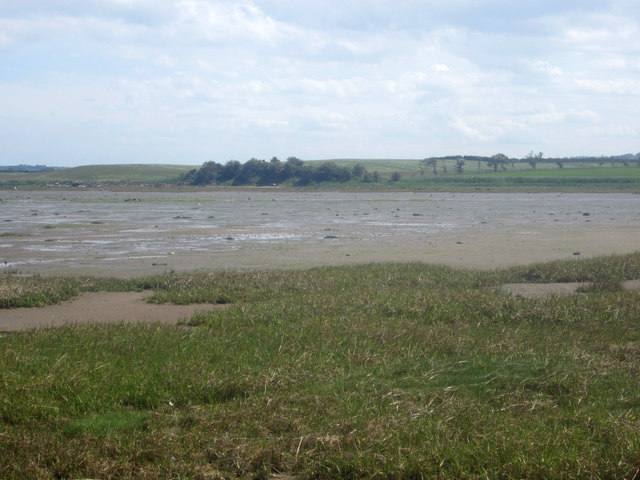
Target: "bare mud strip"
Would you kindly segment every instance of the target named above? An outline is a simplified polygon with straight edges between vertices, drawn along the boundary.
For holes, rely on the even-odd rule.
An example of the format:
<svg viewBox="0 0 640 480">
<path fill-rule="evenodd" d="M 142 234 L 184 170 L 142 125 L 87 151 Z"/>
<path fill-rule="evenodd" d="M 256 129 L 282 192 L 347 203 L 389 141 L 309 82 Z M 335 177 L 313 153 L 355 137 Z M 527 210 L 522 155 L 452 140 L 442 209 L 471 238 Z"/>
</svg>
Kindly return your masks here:
<svg viewBox="0 0 640 480">
<path fill-rule="evenodd" d="M 22 308 L 6 310 L 0 310 L 0 332 L 12 332 L 38 328 L 53 327 L 77 324 L 81 323 L 88 324 L 113 323 L 150 323 L 177 324 L 182 320 L 188 320 L 193 314 L 223 308 L 221 305 L 207 304 L 178 305 L 168 304 L 151 304 L 146 302 L 145 298 L 150 292 L 121 293 L 99 292 L 97 293 L 84 293 L 75 299 L 55 305 L 38 308 Z"/>
<path fill-rule="evenodd" d="M 518 284 L 506 284 L 500 287 L 501 290 L 516 297 L 527 298 L 542 298 L 552 296 L 565 296 L 575 294 L 582 288 L 587 288 L 592 284 L 585 282 L 567 282 L 565 283 L 529 284 L 524 283 Z M 622 283 L 622 287 L 627 290 L 640 290 L 640 280 L 627 280 Z"/>
</svg>

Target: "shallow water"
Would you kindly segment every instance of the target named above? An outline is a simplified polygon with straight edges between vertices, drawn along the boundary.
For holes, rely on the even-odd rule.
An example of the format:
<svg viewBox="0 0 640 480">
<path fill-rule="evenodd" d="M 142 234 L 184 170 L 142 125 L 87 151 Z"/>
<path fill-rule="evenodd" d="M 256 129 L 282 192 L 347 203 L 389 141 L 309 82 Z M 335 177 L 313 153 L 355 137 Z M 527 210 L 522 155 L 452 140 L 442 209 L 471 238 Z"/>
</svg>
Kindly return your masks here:
<svg viewBox="0 0 640 480">
<path fill-rule="evenodd" d="M 636 251 L 640 228 L 640 196 L 631 194 L 483 193 L 377 193 L 249 191 L 219 190 L 193 193 L 123 192 L 94 191 L 34 192 L 0 191 L 0 268 L 5 270 L 44 273 L 88 273 L 106 275 L 125 275 L 206 268 L 283 268 L 343 263 L 398 260 L 430 261 L 487 268 L 500 265 L 567 257 L 579 253 L 587 256 Z"/>
</svg>

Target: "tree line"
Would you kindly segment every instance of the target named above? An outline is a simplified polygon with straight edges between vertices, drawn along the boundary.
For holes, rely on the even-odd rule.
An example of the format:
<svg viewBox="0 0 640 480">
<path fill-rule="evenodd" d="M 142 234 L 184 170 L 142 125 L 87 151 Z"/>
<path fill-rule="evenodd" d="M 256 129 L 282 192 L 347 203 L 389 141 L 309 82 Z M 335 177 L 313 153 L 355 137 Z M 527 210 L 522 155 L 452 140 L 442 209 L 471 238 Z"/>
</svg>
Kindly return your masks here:
<svg viewBox="0 0 640 480">
<path fill-rule="evenodd" d="M 264 186 L 278 185 L 287 182 L 297 186 L 302 186 L 314 183 L 329 182 L 344 182 L 355 180 L 367 183 L 381 181 L 380 175 L 377 171 L 369 172 L 360 163 L 351 167 L 339 166 L 333 162 L 324 162 L 318 165 L 310 165 L 295 157 L 290 157 L 285 161 L 281 161 L 276 156 L 269 161 L 253 158 L 244 163 L 234 160 L 229 160 L 225 165 L 212 161 L 205 162 L 199 169 L 193 169 L 184 176 L 181 183 L 198 186 L 225 184 L 236 186 L 245 186 L 249 185 Z M 399 180 L 399 175 L 392 176 L 392 180 Z"/>
<path fill-rule="evenodd" d="M 196 186 L 217 185 L 248 186 L 271 186 L 285 183 L 296 186 L 303 186 L 325 182 L 340 183 L 354 181 L 366 183 L 381 182 L 383 178 L 378 171 L 370 172 L 360 164 L 349 166 L 341 166 L 332 161 L 322 162 L 305 162 L 296 157 L 290 157 L 284 162 L 274 156 L 270 161 L 253 158 L 243 163 L 233 159 L 224 164 L 213 161 L 205 162 L 200 168 L 191 170 L 181 178 L 179 183 Z M 479 171 L 484 164 L 495 172 L 516 168 L 516 164 L 526 163 L 532 169 L 536 169 L 539 163 L 554 163 L 559 169 L 572 162 L 596 163 L 601 166 L 610 162 L 612 166 L 618 162 L 626 166 L 632 161 L 640 166 L 640 153 L 611 157 L 591 157 L 545 158 L 543 152 L 530 151 L 525 157 L 518 159 L 509 157 L 501 153 L 490 156 L 475 156 L 467 155 L 424 158 L 418 162 L 421 176 L 428 172 L 436 175 L 440 172 L 444 174 L 451 172 L 462 174 L 466 170 L 468 162 L 477 162 Z M 395 171 L 384 176 L 384 180 L 392 182 L 399 181 L 402 176 L 401 172 Z"/>
<path fill-rule="evenodd" d="M 456 156 L 433 157 L 425 158 L 419 161 L 420 175 L 424 175 L 427 172 L 431 172 L 435 175 L 438 174 L 439 166 L 444 174 L 448 173 L 448 167 L 452 161 L 455 161 L 455 173 L 463 173 L 466 165 L 468 161 L 477 161 L 479 170 L 481 165 L 485 163 L 487 166 L 492 168 L 495 173 L 501 170 L 506 171 L 508 166 L 515 168 L 516 164 L 525 163 L 534 171 L 537 167 L 538 163 L 552 163 L 561 169 L 568 163 L 596 163 L 601 167 L 607 163 L 611 163 L 612 168 L 616 163 L 620 163 L 626 167 L 630 166 L 631 162 L 636 163 L 640 168 L 640 153 L 636 154 L 629 154 L 606 157 L 605 156 L 593 157 L 545 158 L 543 152 L 538 152 L 530 151 L 526 156 L 520 159 L 515 158 L 511 158 L 501 153 L 496 154 L 490 157 L 482 156 L 470 156 L 466 155 Z"/>
</svg>

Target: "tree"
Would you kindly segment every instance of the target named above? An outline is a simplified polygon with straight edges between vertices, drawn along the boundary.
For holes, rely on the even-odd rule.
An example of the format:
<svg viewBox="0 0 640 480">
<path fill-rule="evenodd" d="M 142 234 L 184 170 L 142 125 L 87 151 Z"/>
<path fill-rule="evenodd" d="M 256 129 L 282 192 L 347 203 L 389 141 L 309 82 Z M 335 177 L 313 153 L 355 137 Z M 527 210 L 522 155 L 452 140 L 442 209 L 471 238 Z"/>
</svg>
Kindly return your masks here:
<svg viewBox="0 0 640 480">
<path fill-rule="evenodd" d="M 564 167 L 564 163 L 563 160 L 560 159 L 556 161 L 556 165 L 561 169 Z"/>
<path fill-rule="evenodd" d="M 437 159 L 432 157 L 433 158 L 425 159 L 426 163 L 424 164 L 431 167 L 434 175 L 438 174 L 437 173 Z"/>
<path fill-rule="evenodd" d="M 296 177 L 302 171 L 304 162 L 296 157 L 289 157 L 286 161 L 283 168 L 282 174 L 285 179 Z"/>
<path fill-rule="evenodd" d="M 540 153 L 536 154 L 532 151 L 530 151 L 526 158 L 528 164 L 535 170 L 537 165 L 538 161 L 542 160 L 543 156 L 543 152 L 538 152 Z"/>
<path fill-rule="evenodd" d="M 198 169 L 191 169 L 188 173 L 183 176 L 181 180 L 182 184 L 191 184 L 191 185 L 195 184 L 195 179 L 198 172 Z"/>
<path fill-rule="evenodd" d="M 392 172 L 390 181 L 392 182 L 396 182 L 400 180 L 402 176 L 401 172 L 397 171 L 393 171 L 395 172 Z"/>
<path fill-rule="evenodd" d="M 332 181 L 344 182 L 349 181 L 352 177 L 351 169 L 346 167 L 340 167 L 333 162 L 325 162 L 317 168 L 312 179 L 317 182 Z"/>
<path fill-rule="evenodd" d="M 241 169 L 242 165 L 239 161 L 233 160 L 229 160 L 222 168 L 217 179 L 221 182 L 232 180 L 237 176 Z"/>
<path fill-rule="evenodd" d="M 308 166 L 304 166 L 299 169 L 297 173 L 297 177 L 298 179 L 294 185 L 301 186 L 307 185 L 313 181 L 314 173 L 314 169 Z"/>
<path fill-rule="evenodd" d="M 352 167 L 352 176 L 357 178 L 361 177 L 364 173 L 365 172 L 365 168 L 360 164 L 357 164 Z"/>
<path fill-rule="evenodd" d="M 217 163 L 213 161 L 206 161 L 202 166 L 196 173 L 191 183 L 195 185 L 210 185 L 216 183 L 222 166 Z"/>
<path fill-rule="evenodd" d="M 264 165 L 267 163 L 263 160 L 259 160 L 255 158 L 252 158 L 244 163 L 239 173 L 235 177 L 233 181 L 233 185 L 246 185 L 257 184 L 264 171 Z"/>
<path fill-rule="evenodd" d="M 426 170 L 429 165 L 429 159 L 425 158 L 421 160 L 420 160 L 419 164 L 420 170 L 420 175 L 422 176 L 425 174 Z"/>
<path fill-rule="evenodd" d="M 457 173 L 462 174 L 464 169 L 465 164 L 465 160 L 461 157 L 459 157 L 456 161 L 456 171 Z"/>
<path fill-rule="evenodd" d="M 494 167 L 493 168 L 496 173 L 499 167 L 506 171 L 506 165 L 509 160 L 507 156 L 501 153 L 494 155 L 487 161 L 488 166 Z"/>
</svg>

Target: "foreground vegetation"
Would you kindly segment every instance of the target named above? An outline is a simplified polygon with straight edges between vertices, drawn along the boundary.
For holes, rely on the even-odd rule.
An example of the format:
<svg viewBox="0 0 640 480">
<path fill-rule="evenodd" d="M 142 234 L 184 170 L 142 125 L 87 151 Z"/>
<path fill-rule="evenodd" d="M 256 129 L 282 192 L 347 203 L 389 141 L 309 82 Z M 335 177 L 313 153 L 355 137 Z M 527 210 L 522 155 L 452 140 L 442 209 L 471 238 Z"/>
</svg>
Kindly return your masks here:
<svg viewBox="0 0 640 480">
<path fill-rule="evenodd" d="M 621 289 L 621 280 L 640 278 L 640 254 L 622 256 L 534 265 L 493 272 L 462 271 L 422 264 L 388 264 L 317 268 L 305 271 L 279 272 L 173 274 L 136 280 L 108 280 L 89 278 L 0 277 L 0 298 L 3 308 L 56 302 L 87 290 L 154 290 L 153 302 L 225 302 L 227 308 L 192 317 L 187 326 L 135 325 L 76 326 L 0 336 L 0 478 L 8 478 L 498 478 L 637 478 L 640 471 L 640 334 L 639 293 Z M 510 297 L 495 288 L 504 282 L 591 281 L 592 286 L 579 295 L 534 300 Z"/>
</svg>

